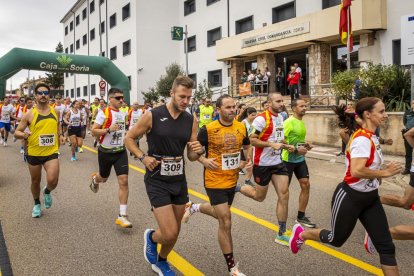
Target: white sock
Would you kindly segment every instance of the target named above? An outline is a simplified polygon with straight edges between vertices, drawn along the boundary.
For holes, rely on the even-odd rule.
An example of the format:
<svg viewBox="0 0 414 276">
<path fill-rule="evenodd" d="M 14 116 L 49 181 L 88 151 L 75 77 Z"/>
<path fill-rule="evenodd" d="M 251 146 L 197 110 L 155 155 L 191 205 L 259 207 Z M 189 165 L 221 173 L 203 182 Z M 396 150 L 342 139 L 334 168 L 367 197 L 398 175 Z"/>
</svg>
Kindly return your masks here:
<svg viewBox="0 0 414 276">
<path fill-rule="evenodd" d="M 125 216 L 126 215 L 127 205 L 120 205 L 120 214 L 121 216 Z"/>
<path fill-rule="evenodd" d="M 191 210 L 193 213 L 196 212 L 200 212 L 200 205 L 202 204 L 192 204 L 191 209 Z"/>
</svg>

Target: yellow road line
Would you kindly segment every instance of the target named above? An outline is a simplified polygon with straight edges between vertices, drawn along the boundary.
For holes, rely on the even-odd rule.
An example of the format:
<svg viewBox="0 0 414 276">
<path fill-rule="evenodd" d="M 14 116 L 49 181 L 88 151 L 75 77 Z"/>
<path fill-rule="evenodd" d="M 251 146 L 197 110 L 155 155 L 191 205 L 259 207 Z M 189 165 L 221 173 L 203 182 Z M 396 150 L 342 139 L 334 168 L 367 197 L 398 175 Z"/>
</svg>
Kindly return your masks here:
<svg viewBox="0 0 414 276">
<path fill-rule="evenodd" d="M 340 252 L 336 250 L 317 242 L 308 240 L 306 243 L 309 246 L 341 260 L 373 274 L 376 275 L 383 275 L 382 271 L 381 269 L 362 261 L 346 254 Z M 238 215 L 256 223 L 276 232 L 280 229 L 278 226 L 268 221 L 259 218 L 253 215 L 239 209 L 232 207 L 231 210 L 234 214 Z M 208 196 L 188 188 L 188 193 L 202 200 L 209 202 Z M 129 167 L 139 172 L 144 174 L 146 171 L 133 165 L 129 165 Z M 97 151 L 90 148 L 83 146 L 87 149 L 91 151 L 96 153 Z M 287 231 L 287 234 L 290 234 L 290 231 Z"/>
<path fill-rule="evenodd" d="M 168 257 L 169 262 L 175 267 L 184 275 L 193 275 L 198 276 L 205 275 L 182 257 L 174 251 L 171 251 L 171 252 Z M 145 173 L 145 171 L 133 165 L 129 164 L 129 167 L 141 173 Z M 84 145 L 83 148 L 94 153 L 98 153 L 97 151 L 89 147 Z M 1 276 L 1 272 L 0 271 L 0 276 Z"/>
</svg>

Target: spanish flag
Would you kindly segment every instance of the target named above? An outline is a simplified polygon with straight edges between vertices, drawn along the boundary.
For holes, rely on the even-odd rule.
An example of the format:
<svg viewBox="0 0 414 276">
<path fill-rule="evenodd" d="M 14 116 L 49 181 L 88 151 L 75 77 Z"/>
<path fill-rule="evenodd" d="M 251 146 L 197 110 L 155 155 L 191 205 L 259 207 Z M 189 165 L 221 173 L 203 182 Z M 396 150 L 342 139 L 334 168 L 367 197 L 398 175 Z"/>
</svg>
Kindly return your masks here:
<svg viewBox="0 0 414 276">
<path fill-rule="evenodd" d="M 350 8 L 351 4 L 351 0 L 342 0 L 342 4 L 340 6 L 340 16 L 339 33 L 341 40 L 342 43 L 348 46 L 350 52 L 352 52 L 353 48 L 352 24 L 351 19 L 351 12 Z M 348 32 L 350 37 L 349 41 L 349 45 L 347 45 L 348 34 Z M 349 13 L 349 31 L 348 28 L 348 11 Z"/>
</svg>

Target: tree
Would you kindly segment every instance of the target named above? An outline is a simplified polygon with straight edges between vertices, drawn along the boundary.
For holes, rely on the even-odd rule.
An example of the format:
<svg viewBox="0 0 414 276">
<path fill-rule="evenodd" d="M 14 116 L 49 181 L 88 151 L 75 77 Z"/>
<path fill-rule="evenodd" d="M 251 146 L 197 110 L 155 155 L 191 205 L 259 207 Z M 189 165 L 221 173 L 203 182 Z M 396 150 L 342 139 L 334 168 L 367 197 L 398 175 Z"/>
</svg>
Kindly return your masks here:
<svg viewBox="0 0 414 276">
<path fill-rule="evenodd" d="M 356 79 L 358 78 L 359 72 L 356 70 L 348 70 L 350 71 L 337 72 L 333 74 L 332 79 L 332 84 L 333 92 L 337 97 L 341 98 L 341 99 L 352 100 L 352 93 L 355 83 Z"/>
<path fill-rule="evenodd" d="M 159 94 L 154 87 L 152 87 L 146 92 L 142 92 L 143 98 L 145 102 L 151 103 L 155 101 L 157 103 L 160 96 Z"/>
<path fill-rule="evenodd" d="M 178 75 L 183 75 L 185 74 L 182 68 L 179 64 L 175 63 L 173 63 L 166 67 L 166 75 L 161 76 L 159 80 L 157 81 L 155 89 L 158 92 L 159 96 L 166 97 L 164 98 L 170 97 L 170 91 L 172 87 L 173 83 L 175 79 Z"/>
<path fill-rule="evenodd" d="M 48 72 L 50 73 L 45 73 L 46 77 L 45 83 L 56 89 L 58 89 L 62 86 L 64 85 L 64 77 L 63 72 Z M 59 53 L 63 53 L 64 49 L 63 50 L 63 46 L 60 41 L 55 49 L 55 52 Z"/>
<path fill-rule="evenodd" d="M 204 98 L 211 98 L 213 94 L 213 92 L 209 86 L 205 78 L 202 83 L 199 83 L 197 88 L 195 92 L 194 93 L 194 98 L 198 101 L 199 101 Z"/>
</svg>

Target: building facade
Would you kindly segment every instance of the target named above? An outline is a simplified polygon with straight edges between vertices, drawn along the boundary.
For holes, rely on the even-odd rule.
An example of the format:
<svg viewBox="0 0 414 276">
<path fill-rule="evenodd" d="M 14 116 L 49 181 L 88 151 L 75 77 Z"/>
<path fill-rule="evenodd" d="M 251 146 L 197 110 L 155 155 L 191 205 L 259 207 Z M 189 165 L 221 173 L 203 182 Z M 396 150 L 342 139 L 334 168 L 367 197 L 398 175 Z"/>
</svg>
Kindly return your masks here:
<svg viewBox="0 0 414 276">
<path fill-rule="evenodd" d="M 322 88 L 329 85 L 332 72 L 346 68 L 346 47 L 339 42 L 339 8 L 340 0 L 293 0 L 253 1 L 243 0 L 172 0 L 154 1 L 132 0 L 79 0 L 62 19 L 64 34 L 64 45 L 66 53 L 86 55 L 101 55 L 109 58 L 130 78 L 131 88 L 131 100 L 142 100 L 142 93 L 154 86 L 169 64 L 176 62 L 186 69 L 186 55 L 183 41 L 172 41 L 170 31 L 172 26 L 188 26 L 188 74 L 198 83 L 208 81 L 214 90 L 237 95 L 241 76 L 244 71 L 268 68 L 272 76 L 269 84 L 270 92 L 275 90 L 275 74 L 279 66 L 286 76 L 291 65 L 297 62 L 302 69 L 302 94 L 328 93 Z M 351 55 L 351 67 L 358 67 L 367 62 L 390 64 L 400 64 L 401 41 L 400 18 L 414 9 L 414 1 L 406 0 L 397 1 L 387 0 L 353 0 L 351 9 L 354 49 Z M 99 96 L 99 76 L 65 74 L 65 96 L 85 98 Z M 284 83 L 283 90 L 288 86 Z"/>
</svg>

